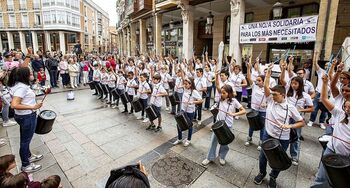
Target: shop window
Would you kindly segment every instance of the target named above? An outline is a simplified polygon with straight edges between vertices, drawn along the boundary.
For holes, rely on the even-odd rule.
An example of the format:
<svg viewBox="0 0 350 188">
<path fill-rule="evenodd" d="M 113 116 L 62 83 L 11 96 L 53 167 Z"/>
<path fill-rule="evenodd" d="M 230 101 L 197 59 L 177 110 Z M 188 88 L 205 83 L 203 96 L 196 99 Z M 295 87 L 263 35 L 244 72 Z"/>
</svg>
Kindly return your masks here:
<svg viewBox="0 0 350 188">
<path fill-rule="evenodd" d="M 250 23 L 254 21 L 254 13 L 252 12 L 248 12 L 250 13 L 246 13 L 245 16 L 245 23 Z"/>
<path fill-rule="evenodd" d="M 230 23 L 231 19 L 230 16 L 227 16 L 225 20 L 225 43 L 227 44 L 229 43 L 230 33 Z"/>
<path fill-rule="evenodd" d="M 317 15 L 319 10 L 319 4 L 317 3 L 310 3 L 312 4 L 298 5 L 299 6 L 285 7 L 283 10 L 283 18 L 290 18 L 306 16 L 313 15 Z"/>
<path fill-rule="evenodd" d="M 318 4 L 309 4 L 311 5 L 306 5 L 303 7 L 303 11 L 302 12 L 303 16 L 313 15 L 318 14 L 319 6 Z"/>
<path fill-rule="evenodd" d="M 288 18 L 300 17 L 301 11 L 301 7 L 297 7 L 295 8 L 289 8 L 288 11 Z"/>
<path fill-rule="evenodd" d="M 68 37 L 68 43 L 76 43 L 76 39 L 77 37 L 75 33 L 73 34 L 69 34 Z"/>
</svg>

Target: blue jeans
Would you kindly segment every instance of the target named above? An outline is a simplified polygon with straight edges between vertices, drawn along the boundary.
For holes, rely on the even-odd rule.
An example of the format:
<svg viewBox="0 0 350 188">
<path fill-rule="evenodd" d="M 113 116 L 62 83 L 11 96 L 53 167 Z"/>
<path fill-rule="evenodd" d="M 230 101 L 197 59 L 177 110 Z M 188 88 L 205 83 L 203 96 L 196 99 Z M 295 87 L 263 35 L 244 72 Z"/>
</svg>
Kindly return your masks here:
<svg viewBox="0 0 350 188">
<path fill-rule="evenodd" d="M 314 111 L 312 112 L 309 120 L 313 122 L 315 122 L 317 115 L 317 114 L 319 110 L 319 105 L 318 105 L 320 97 L 320 93 L 318 92 L 316 92 L 316 95 L 314 99 L 313 98 L 313 103 Z M 327 113 L 325 112 L 321 112 L 319 119 L 319 123 L 324 123 L 326 118 Z"/>
<path fill-rule="evenodd" d="M 142 105 L 142 109 L 141 116 L 144 117 L 145 113 L 145 109 L 147 106 L 148 99 L 140 99 L 142 98 L 139 99 Z"/>
<path fill-rule="evenodd" d="M 205 99 L 205 103 L 204 108 L 209 109 L 210 105 L 210 101 L 211 97 L 212 86 L 208 87 L 207 88 L 208 95 Z"/>
<path fill-rule="evenodd" d="M 327 188 L 331 187 L 328 181 L 328 176 L 325 168 L 322 162 L 321 160 L 317 174 L 313 183 L 310 187 L 313 188 Z M 335 153 L 332 151 L 327 147 L 324 152 L 323 155 L 323 156 L 325 155 Z"/>
<path fill-rule="evenodd" d="M 193 128 L 191 125 L 190 128 L 188 130 L 188 135 L 187 140 L 189 140 L 190 142 L 192 135 Z M 192 121 L 194 117 L 194 112 L 192 113 L 186 113 L 187 116 L 190 123 L 192 123 Z M 177 126 L 178 134 L 178 140 L 182 140 L 182 132 Z"/>
<path fill-rule="evenodd" d="M 293 159 L 297 159 L 297 160 L 299 159 L 300 149 L 301 142 L 300 140 L 302 128 L 296 128 L 295 130 L 297 134 L 298 139 L 297 140 L 296 142 L 292 143 L 290 143 L 290 155 L 292 158 Z M 295 122 L 292 118 L 289 123 L 290 124 L 294 124 Z"/>
<path fill-rule="evenodd" d="M 57 87 L 57 72 L 59 71 L 55 70 L 51 70 L 49 71 L 50 77 L 50 81 L 51 87 Z"/>
<path fill-rule="evenodd" d="M 260 141 L 262 141 L 265 128 L 265 122 L 266 112 L 258 112 L 259 114 L 259 118 L 260 116 L 261 122 L 262 122 L 264 127 L 262 127 L 264 128 L 260 130 Z M 249 135 L 250 139 L 253 135 L 253 131 L 254 131 L 253 129 L 249 127 L 248 137 Z"/>
<path fill-rule="evenodd" d="M 181 110 L 182 103 L 181 100 L 182 102 L 183 93 L 181 93 L 175 92 L 175 96 L 176 94 L 179 98 L 179 102 L 180 101 L 178 105 L 177 104 L 177 108 L 176 110 L 176 106 L 172 106 L 172 108 L 171 113 L 180 112 Z"/>
<path fill-rule="evenodd" d="M 211 138 L 211 142 L 208 155 L 207 158 L 207 159 L 211 161 L 215 160 L 216 156 L 216 151 L 218 143 L 218 141 L 216 136 L 213 132 L 212 134 Z M 219 156 L 221 159 L 225 159 L 226 156 L 229 150 L 229 149 L 228 145 L 220 145 L 219 152 Z"/>
<path fill-rule="evenodd" d="M 9 121 L 9 112 L 10 104 L 4 101 L 4 98 L 3 100 L 2 115 L 3 122 L 5 122 Z"/>
<path fill-rule="evenodd" d="M 260 173 L 265 174 L 266 174 L 267 163 L 267 159 L 263 151 L 263 150 L 260 151 L 259 160 L 259 169 Z M 287 149 L 289 144 L 289 140 L 279 140 L 284 151 L 288 150 Z M 280 171 L 273 169 L 272 168 L 270 175 L 271 177 L 276 178 L 277 178 L 280 172 Z M 270 138 L 274 138 L 270 136 L 269 136 L 265 129 L 264 132 L 263 137 L 263 141 L 264 141 Z"/>
<path fill-rule="evenodd" d="M 36 111 L 32 113 L 27 115 L 15 115 L 15 121 L 19 124 L 20 128 L 20 151 L 19 149 L 20 156 L 22 163 L 22 167 L 26 167 L 30 164 L 29 159 L 31 155 L 30 148 L 30 144 L 36 128 L 37 120 Z"/>
</svg>

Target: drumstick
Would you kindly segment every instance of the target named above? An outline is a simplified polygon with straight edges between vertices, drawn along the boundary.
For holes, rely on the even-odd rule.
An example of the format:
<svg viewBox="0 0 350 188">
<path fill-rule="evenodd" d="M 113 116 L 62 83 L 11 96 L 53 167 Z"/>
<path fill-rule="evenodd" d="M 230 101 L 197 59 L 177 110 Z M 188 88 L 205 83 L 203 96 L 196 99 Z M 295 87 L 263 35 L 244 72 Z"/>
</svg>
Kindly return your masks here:
<svg viewBox="0 0 350 188">
<path fill-rule="evenodd" d="M 350 145 L 350 142 L 344 140 L 340 138 L 333 135 L 331 136 L 345 143 Z"/>
<path fill-rule="evenodd" d="M 41 102 L 43 103 L 47 95 L 47 94 L 46 92 Z"/>
</svg>

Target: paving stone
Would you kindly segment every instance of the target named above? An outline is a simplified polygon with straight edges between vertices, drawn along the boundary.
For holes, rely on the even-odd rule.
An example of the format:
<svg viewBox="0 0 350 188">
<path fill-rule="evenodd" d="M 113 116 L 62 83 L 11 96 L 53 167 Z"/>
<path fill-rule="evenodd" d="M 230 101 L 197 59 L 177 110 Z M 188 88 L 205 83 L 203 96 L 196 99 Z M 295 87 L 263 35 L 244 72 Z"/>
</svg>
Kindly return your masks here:
<svg viewBox="0 0 350 188">
<path fill-rule="evenodd" d="M 67 188 L 71 188 L 72 186 L 65 175 L 62 171 L 59 165 L 55 164 L 43 170 L 41 170 L 33 174 L 34 181 L 35 180 L 40 181 L 46 178 L 51 175 L 59 175 L 61 179 L 61 183 L 62 187 Z"/>
<path fill-rule="evenodd" d="M 7 128 L 6 128 L 2 126 L 0 126 L 0 138 L 8 137 L 7 134 Z"/>
<path fill-rule="evenodd" d="M 80 165 L 79 165 L 77 166 L 76 166 L 64 172 L 66 175 L 69 181 L 72 182 L 77 179 L 81 177 L 86 175 L 88 173 L 82 169 Z"/>
<path fill-rule="evenodd" d="M 226 181 L 207 171 L 206 171 L 189 187 L 194 188 L 210 188 L 214 187 L 227 188 L 238 188 L 238 187 Z"/>
<path fill-rule="evenodd" d="M 99 167 L 99 163 L 91 156 L 86 153 L 81 153 L 73 156 L 74 160 L 78 162 L 83 170 L 86 172 L 90 172 Z"/>
<path fill-rule="evenodd" d="M 51 153 L 56 154 L 66 150 L 66 149 L 62 143 L 57 139 L 53 139 L 55 140 L 52 140 L 46 143 L 51 152 Z"/>
<path fill-rule="evenodd" d="M 113 140 L 116 138 L 123 136 L 120 132 L 117 132 L 116 134 L 112 131 L 107 131 L 110 130 L 115 127 L 113 127 L 108 129 L 99 131 L 93 134 L 91 134 L 88 136 L 90 140 L 96 144 L 96 145 L 100 146 Z M 120 136 L 115 136 L 118 135 Z"/>
<path fill-rule="evenodd" d="M 7 135 L 9 138 L 20 137 L 20 130 L 19 125 L 14 125 L 16 126 L 6 127 Z"/>
<path fill-rule="evenodd" d="M 66 123 L 68 124 L 62 124 L 62 126 L 66 132 L 67 131 L 70 135 L 71 134 L 78 132 L 78 130 L 74 125 L 69 122 Z"/>
<path fill-rule="evenodd" d="M 131 140 L 133 139 L 127 136 L 125 136 L 120 138 L 119 138 L 112 142 L 107 143 L 101 146 L 100 148 L 111 157 L 114 159 L 116 159 L 135 149 L 139 146 L 140 146 L 142 141 L 136 140 Z"/>
<path fill-rule="evenodd" d="M 78 165 L 80 165 L 79 164 L 68 151 L 64 151 L 56 154 L 54 154 L 54 156 L 59 165 L 63 171 L 66 171 Z"/>
<path fill-rule="evenodd" d="M 82 145 L 82 146 L 86 152 L 87 153 L 91 156 L 93 157 L 97 157 L 103 154 L 104 153 L 98 146 L 91 142 L 88 142 Z"/>
<path fill-rule="evenodd" d="M 57 138 L 55 134 L 56 133 L 53 133 L 52 131 L 42 136 L 42 140 L 45 142 L 48 142 Z"/>
<path fill-rule="evenodd" d="M 56 132 L 55 133 L 56 137 L 59 139 L 62 144 L 69 142 L 74 140 L 71 135 L 67 132 L 63 130 L 64 131 Z"/>
<path fill-rule="evenodd" d="M 87 136 L 86 136 L 80 132 L 79 131 L 73 134 L 70 135 L 73 137 L 74 141 L 75 139 L 79 144 L 83 144 L 86 143 L 90 141 Z"/>
<path fill-rule="evenodd" d="M 77 142 L 74 140 L 69 142 L 68 142 L 64 144 L 65 147 L 72 156 L 73 156 L 84 153 L 85 151 L 81 145 Z"/>
<path fill-rule="evenodd" d="M 45 157 L 41 160 L 37 162 L 34 163 L 37 164 L 42 165 L 42 169 L 44 170 L 55 164 L 57 164 L 57 163 L 54 157 L 51 153 L 46 153 L 48 154 L 43 154 L 44 156 Z"/>
<path fill-rule="evenodd" d="M 100 166 L 111 162 L 114 160 L 106 154 L 103 154 L 95 158 L 98 163 L 100 164 Z"/>
</svg>

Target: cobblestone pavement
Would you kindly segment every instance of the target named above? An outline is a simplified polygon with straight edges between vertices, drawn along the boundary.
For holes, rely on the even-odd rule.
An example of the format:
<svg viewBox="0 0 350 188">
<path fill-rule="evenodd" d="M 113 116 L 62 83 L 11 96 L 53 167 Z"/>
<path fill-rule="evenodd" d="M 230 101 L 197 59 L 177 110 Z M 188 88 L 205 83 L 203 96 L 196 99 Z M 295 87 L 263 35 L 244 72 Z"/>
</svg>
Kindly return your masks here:
<svg viewBox="0 0 350 188">
<path fill-rule="evenodd" d="M 38 172 L 34 173 L 34 180 L 40 180 L 52 174 L 61 175 L 63 188 L 74 187 L 80 188 L 97 187 L 103 188 L 111 169 L 141 161 L 145 164 L 152 187 L 165 187 L 169 186 L 188 187 L 267 187 L 267 178 L 261 186 L 254 185 L 253 178 L 258 172 L 258 157 L 259 153 L 256 148 L 258 143 L 258 132 L 254 132 L 253 145 L 248 147 L 244 146 L 248 130 L 248 125 L 245 116 L 234 122 L 234 128 L 235 140 L 229 145 L 230 150 L 227 156 L 226 165 L 222 166 L 216 161 L 206 167 L 201 166 L 201 162 L 207 155 L 211 134 L 210 129 L 211 121 L 209 112 L 204 110 L 204 121 L 201 126 L 196 125 L 191 144 L 188 148 L 181 145 L 174 146 L 170 143 L 176 140 L 177 132 L 174 118 L 162 108 L 163 122 L 163 131 L 157 133 L 145 130 L 147 125 L 136 119 L 136 115 L 128 115 L 120 113 L 124 107 L 113 109 L 96 99 L 88 89 L 79 90 L 75 92 L 75 101 L 66 101 L 66 92 L 55 89 L 53 94 L 48 95 L 42 110 L 47 109 L 53 110 L 58 114 L 52 131 L 45 135 L 35 135 L 31 144 L 31 148 L 34 153 L 44 154 L 44 159 L 39 162 L 44 168 Z M 309 187 L 316 173 L 322 149 L 317 138 L 324 132 L 318 127 L 306 127 L 302 128 L 305 141 L 302 142 L 299 166 L 293 166 L 281 173 L 277 181 L 279 187 Z M 20 168 L 19 147 L 19 126 L 5 128 L 0 126 L 0 138 L 7 138 L 8 144 L 0 149 L 1 155 L 11 153 L 16 155 L 17 168 Z M 178 170 L 171 170 L 172 176 L 183 175 L 184 179 L 167 179 L 158 176 L 162 174 L 168 175 L 163 168 L 168 168 L 164 163 L 173 165 Z M 175 165 L 181 163 L 183 167 Z M 183 135 L 186 139 L 187 132 Z M 17 173 L 17 169 L 12 173 Z"/>
</svg>

